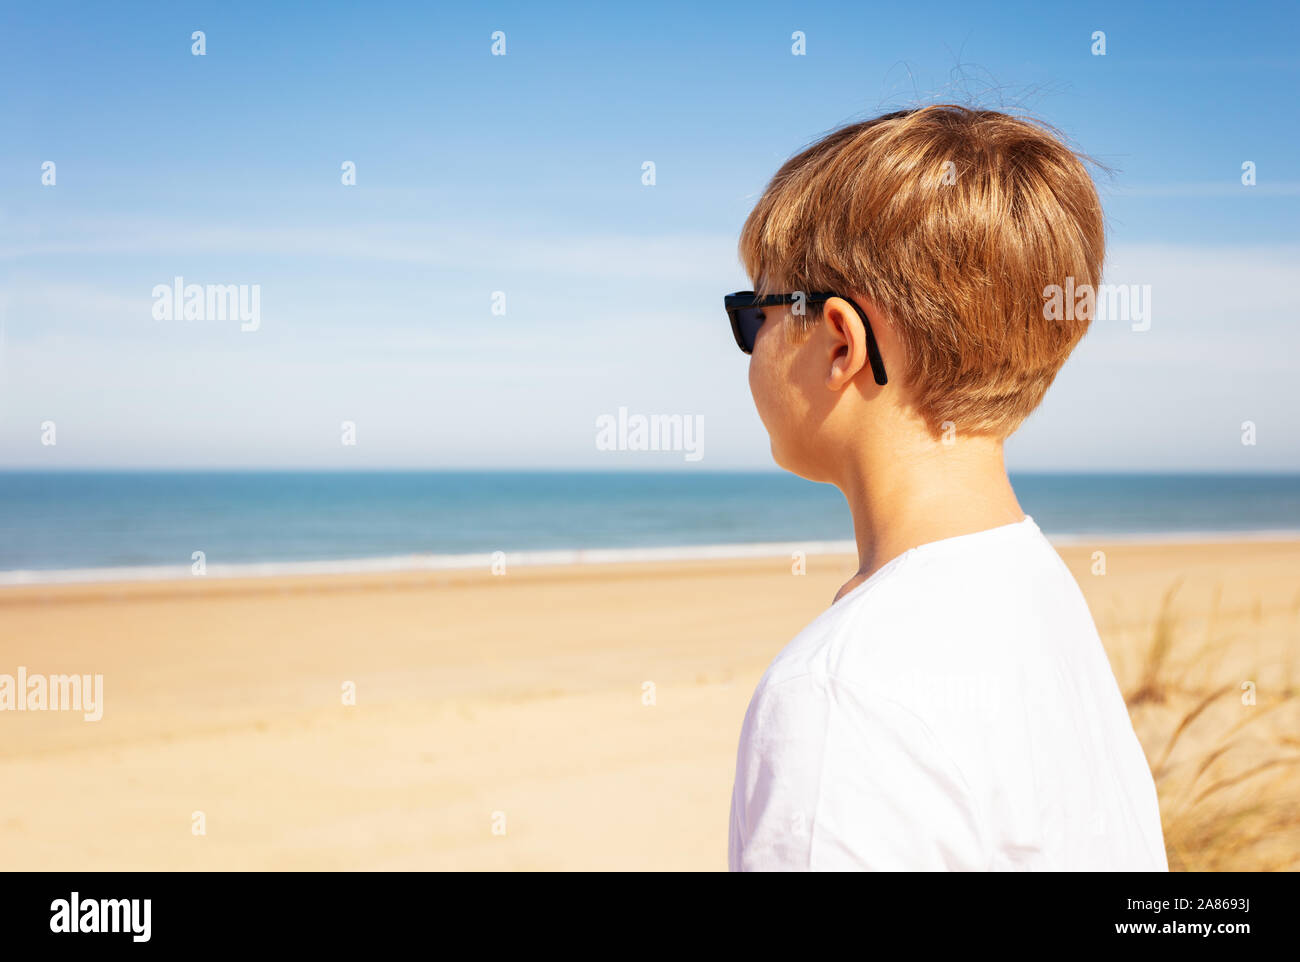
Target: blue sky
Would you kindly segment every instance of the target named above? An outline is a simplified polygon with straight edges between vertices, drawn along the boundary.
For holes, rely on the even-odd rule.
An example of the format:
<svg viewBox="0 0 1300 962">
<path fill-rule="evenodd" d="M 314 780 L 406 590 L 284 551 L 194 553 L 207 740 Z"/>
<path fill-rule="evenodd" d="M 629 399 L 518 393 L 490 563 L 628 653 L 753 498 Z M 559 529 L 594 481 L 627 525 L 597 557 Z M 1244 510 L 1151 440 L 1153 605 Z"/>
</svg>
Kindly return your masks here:
<svg viewBox="0 0 1300 962">
<path fill-rule="evenodd" d="M 734 468 L 771 464 L 719 299 L 748 284 L 735 257 L 736 233 L 761 189 L 783 159 L 832 127 L 902 106 L 953 100 L 1032 113 L 1115 172 L 1099 179 L 1110 231 L 1106 281 L 1152 286 L 1151 330 L 1098 321 L 1041 408 L 1007 447 L 1012 469 L 1299 470 L 1300 90 L 1296 5 L 1074 5 L 1059 11 L 1038 6 L 806 4 L 495 5 L 441 11 L 422 4 L 70 4 L 8 5 L 0 16 L 0 186 L 0 467 L 183 466 Z M 703 415 L 706 457 L 596 450 L 595 419 L 618 411 Z M 261 326 L 252 333 L 229 321 L 155 321 L 151 290 L 179 275 L 191 283 L 260 285 Z M 356 446 L 340 444 L 341 421 L 356 423 Z M 356 163 L 357 186 L 340 184 L 342 162 Z M 492 32 L 506 33 L 506 57 L 491 56 Z M 191 55 L 192 31 L 206 32 L 206 55 Z M 807 55 L 790 55 L 793 31 L 805 32 Z M 1257 185 L 1240 184 L 1242 162 L 1256 164 Z M 41 185 L 42 162 L 56 162 L 56 185 Z M 57 445 L 41 444 L 43 422 L 57 424 Z M 1106 32 L 1106 56 L 1090 53 L 1095 30 Z M 1245 420 L 1256 424 L 1257 445 L 1240 444 Z M 656 185 L 642 185 L 642 162 L 655 162 Z M 492 292 L 505 291 L 506 314 L 492 314 Z"/>
</svg>

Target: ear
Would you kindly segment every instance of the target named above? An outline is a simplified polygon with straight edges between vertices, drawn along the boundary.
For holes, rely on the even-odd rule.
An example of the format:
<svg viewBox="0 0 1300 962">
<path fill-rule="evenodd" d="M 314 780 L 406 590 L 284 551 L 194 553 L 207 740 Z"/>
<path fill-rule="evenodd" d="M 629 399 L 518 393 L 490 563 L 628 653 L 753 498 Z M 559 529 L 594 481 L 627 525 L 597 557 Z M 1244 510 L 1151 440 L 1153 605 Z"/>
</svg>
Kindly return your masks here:
<svg viewBox="0 0 1300 962">
<path fill-rule="evenodd" d="M 833 297 L 823 305 L 821 323 L 830 345 L 826 386 L 833 391 L 843 390 L 866 368 L 869 373 L 867 337 L 859 310 L 866 310 L 840 297 Z"/>
</svg>

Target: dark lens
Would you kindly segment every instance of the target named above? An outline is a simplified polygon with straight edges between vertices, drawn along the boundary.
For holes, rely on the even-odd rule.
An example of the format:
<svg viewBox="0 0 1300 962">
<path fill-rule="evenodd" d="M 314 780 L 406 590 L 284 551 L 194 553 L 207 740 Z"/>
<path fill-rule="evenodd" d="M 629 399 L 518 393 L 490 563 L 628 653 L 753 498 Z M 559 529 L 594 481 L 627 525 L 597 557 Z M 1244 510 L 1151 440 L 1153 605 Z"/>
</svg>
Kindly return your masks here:
<svg viewBox="0 0 1300 962">
<path fill-rule="evenodd" d="M 743 350 L 747 353 L 752 353 L 758 332 L 765 320 L 765 315 L 762 308 L 753 307 L 740 309 L 736 313 L 736 322 L 739 332 Z"/>
</svg>

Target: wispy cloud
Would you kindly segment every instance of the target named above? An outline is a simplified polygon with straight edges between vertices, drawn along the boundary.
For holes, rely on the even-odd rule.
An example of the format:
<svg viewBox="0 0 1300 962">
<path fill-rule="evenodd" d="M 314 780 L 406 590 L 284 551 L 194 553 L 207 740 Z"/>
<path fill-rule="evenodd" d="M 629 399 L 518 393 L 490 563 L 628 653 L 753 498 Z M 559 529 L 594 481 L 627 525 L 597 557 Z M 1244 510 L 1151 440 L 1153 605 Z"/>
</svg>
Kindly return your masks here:
<svg viewBox="0 0 1300 962">
<path fill-rule="evenodd" d="M 534 271 L 571 275 L 687 280 L 717 277 L 719 264 L 736 264 L 736 239 L 734 235 L 669 234 L 640 236 L 627 234 L 579 235 L 524 233 L 508 229 L 489 234 L 481 227 L 439 223 L 374 224 L 356 228 L 195 225 L 191 223 L 106 219 L 9 226 L 10 239 L 0 247 L 0 259 L 19 260 L 29 267 L 41 259 L 85 257 L 264 256 L 399 263 L 463 270 Z"/>
</svg>

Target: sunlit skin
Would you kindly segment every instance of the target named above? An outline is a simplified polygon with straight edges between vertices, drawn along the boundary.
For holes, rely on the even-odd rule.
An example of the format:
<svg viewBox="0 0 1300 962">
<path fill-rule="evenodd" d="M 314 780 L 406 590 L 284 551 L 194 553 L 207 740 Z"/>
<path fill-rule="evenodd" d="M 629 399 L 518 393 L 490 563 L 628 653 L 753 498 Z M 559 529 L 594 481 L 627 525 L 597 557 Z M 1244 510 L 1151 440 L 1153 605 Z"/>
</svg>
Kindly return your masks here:
<svg viewBox="0 0 1300 962">
<path fill-rule="evenodd" d="M 758 413 L 770 437 L 773 457 L 779 466 L 806 479 L 833 484 L 845 495 L 852 514 L 859 559 L 859 571 L 838 591 L 837 600 L 909 548 L 1024 520 L 1024 515 L 1006 475 L 1002 439 L 948 432 L 949 444 L 917 415 L 909 401 L 905 353 L 890 320 L 868 297 L 850 294 L 868 313 L 890 381 L 884 387 L 875 384 L 867 356 L 865 329 L 856 311 L 841 297 L 826 302 L 812 330 L 800 337 L 788 308 L 769 308 L 756 339 L 749 369 L 749 382 Z"/>
</svg>

